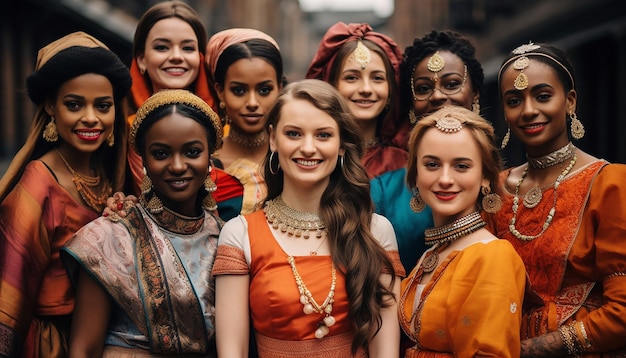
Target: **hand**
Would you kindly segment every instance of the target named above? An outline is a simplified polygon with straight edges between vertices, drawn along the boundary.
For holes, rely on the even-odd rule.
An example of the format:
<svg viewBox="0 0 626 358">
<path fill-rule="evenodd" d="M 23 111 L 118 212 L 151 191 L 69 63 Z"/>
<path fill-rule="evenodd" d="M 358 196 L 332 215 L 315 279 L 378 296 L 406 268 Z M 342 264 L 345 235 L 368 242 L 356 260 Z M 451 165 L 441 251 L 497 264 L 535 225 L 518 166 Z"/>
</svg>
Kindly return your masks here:
<svg viewBox="0 0 626 358">
<path fill-rule="evenodd" d="M 108 198 L 107 201 L 106 206 L 103 212 L 103 217 L 109 217 L 112 219 L 118 219 L 121 217 L 126 217 L 128 209 L 136 204 L 139 200 L 133 195 L 124 196 L 126 195 L 121 192 L 117 192 L 113 194 L 113 196 Z"/>
</svg>

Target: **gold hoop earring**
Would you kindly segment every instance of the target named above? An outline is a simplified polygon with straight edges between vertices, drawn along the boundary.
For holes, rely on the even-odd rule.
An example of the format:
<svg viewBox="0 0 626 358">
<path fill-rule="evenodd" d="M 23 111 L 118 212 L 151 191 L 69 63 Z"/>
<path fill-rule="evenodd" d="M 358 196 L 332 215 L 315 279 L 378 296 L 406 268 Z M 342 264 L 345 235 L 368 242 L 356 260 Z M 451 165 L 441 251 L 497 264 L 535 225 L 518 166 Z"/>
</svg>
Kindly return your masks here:
<svg viewBox="0 0 626 358">
<path fill-rule="evenodd" d="M 490 186 L 486 186 L 481 188 L 482 194 L 484 195 L 482 201 L 482 209 L 488 213 L 495 213 L 501 209 L 502 205 L 502 201 L 500 196 L 495 193 L 491 193 Z"/>
<path fill-rule="evenodd" d="M 51 116 L 51 120 L 50 121 L 45 127 L 42 135 L 44 139 L 45 140 L 52 143 L 57 141 L 58 139 L 58 130 L 56 125 L 54 116 Z"/>
<path fill-rule="evenodd" d="M 507 131 L 504 137 L 503 138 L 500 148 L 500 149 L 504 149 L 507 145 L 510 139 L 510 125 L 507 125 Z"/>
<path fill-rule="evenodd" d="M 426 205 L 419 193 L 420 192 L 416 190 L 413 196 L 410 200 L 409 205 L 410 203 L 410 207 L 414 212 L 418 213 L 424 210 Z"/>
<path fill-rule="evenodd" d="M 584 127 L 582 123 L 577 117 L 576 113 L 572 111 L 569 115 L 571 120 L 571 134 L 574 139 L 580 139 L 584 137 L 585 131 Z"/>
<path fill-rule="evenodd" d="M 269 170 L 272 175 L 276 175 L 279 171 L 280 167 L 280 163 L 278 159 L 277 160 L 278 165 L 277 166 L 275 170 L 273 170 L 272 165 L 273 159 L 276 152 L 272 151 L 269 158 Z"/>
</svg>

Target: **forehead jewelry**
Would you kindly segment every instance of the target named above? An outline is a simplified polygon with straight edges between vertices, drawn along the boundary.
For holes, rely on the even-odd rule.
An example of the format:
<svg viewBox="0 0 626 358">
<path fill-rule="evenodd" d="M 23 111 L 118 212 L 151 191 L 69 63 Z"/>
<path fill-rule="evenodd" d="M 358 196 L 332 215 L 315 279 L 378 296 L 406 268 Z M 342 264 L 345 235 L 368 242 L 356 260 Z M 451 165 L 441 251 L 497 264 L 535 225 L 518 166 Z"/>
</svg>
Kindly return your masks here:
<svg viewBox="0 0 626 358">
<path fill-rule="evenodd" d="M 438 78 L 437 73 L 443 69 L 445 65 L 445 61 L 443 57 L 442 58 L 437 50 L 429 59 L 427 63 L 427 66 L 428 70 L 434 73 L 433 80 L 435 82 L 437 82 Z"/>
<path fill-rule="evenodd" d="M 436 128 L 443 132 L 448 133 L 455 133 L 461 130 L 462 128 L 462 122 L 459 120 L 455 118 L 446 116 L 437 120 L 436 119 L 435 126 Z"/>
<path fill-rule="evenodd" d="M 355 62 L 361 66 L 361 69 L 365 69 L 367 65 L 371 62 L 371 55 L 370 50 L 361 42 L 363 41 L 359 39 L 356 47 L 352 54 L 352 56 Z"/>
<path fill-rule="evenodd" d="M 535 50 L 541 47 L 530 42 L 527 44 L 521 45 L 511 52 L 517 55 L 520 55 L 513 64 L 513 69 L 520 71 L 520 72 L 514 81 L 514 88 L 521 91 L 527 88 L 529 83 L 528 78 L 524 71 L 529 65 L 529 58 L 523 55 L 524 54 Z"/>
</svg>

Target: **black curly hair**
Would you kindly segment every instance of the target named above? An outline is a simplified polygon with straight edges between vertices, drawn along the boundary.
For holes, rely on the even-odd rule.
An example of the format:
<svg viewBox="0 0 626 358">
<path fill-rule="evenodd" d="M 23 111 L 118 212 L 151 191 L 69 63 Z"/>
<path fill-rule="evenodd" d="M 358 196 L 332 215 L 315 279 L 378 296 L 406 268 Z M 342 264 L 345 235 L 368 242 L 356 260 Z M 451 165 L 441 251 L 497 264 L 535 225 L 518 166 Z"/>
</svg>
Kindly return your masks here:
<svg viewBox="0 0 626 358">
<path fill-rule="evenodd" d="M 471 42 L 460 34 L 452 30 L 436 31 L 434 30 L 420 38 L 415 38 L 412 45 L 408 46 L 404 52 L 402 61 L 400 65 L 400 81 L 399 85 L 400 101 L 400 115 L 406 117 L 413 105 L 413 101 L 411 87 L 413 72 L 418 63 L 428 56 L 432 55 L 438 50 L 443 50 L 448 51 L 456 55 L 463 61 L 467 68 L 474 92 L 478 93 L 482 93 L 483 87 L 484 75 L 482 66 L 475 56 L 475 48 Z"/>
</svg>

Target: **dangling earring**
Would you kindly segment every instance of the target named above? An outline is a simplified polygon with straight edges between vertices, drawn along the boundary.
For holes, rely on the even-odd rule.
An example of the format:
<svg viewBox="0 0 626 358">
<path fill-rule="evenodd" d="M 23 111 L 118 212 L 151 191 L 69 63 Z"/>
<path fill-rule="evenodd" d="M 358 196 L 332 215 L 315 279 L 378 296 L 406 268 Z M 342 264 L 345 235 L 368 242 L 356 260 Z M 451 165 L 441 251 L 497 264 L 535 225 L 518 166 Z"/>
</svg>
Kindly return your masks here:
<svg viewBox="0 0 626 358">
<path fill-rule="evenodd" d="M 419 193 L 420 192 L 416 190 L 413 196 L 410 200 L 410 207 L 414 212 L 418 213 L 424 210 L 426 205 Z"/>
<path fill-rule="evenodd" d="M 408 115 L 410 124 L 413 125 L 418 121 L 417 117 L 414 111 L 414 109 L 410 109 Z"/>
<path fill-rule="evenodd" d="M 219 103 L 219 108 L 223 110 L 224 111 L 223 122 L 226 126 L 226 124 L 230 124 L 230 120 L 227 114 L 226 113 L 225 109 L 226 107 L 225 102 L 221 101 Z"/>
<path fill-rule="evenodd" d="M 578 140 L 579 139 L 583 138 L 585 131 L 584 127 L 582 123 L 577 117 L 576 113 L 572 111 L 569 115 L 571 120 L 571 134 L 573 138 Z"/>
<path fill-rule="evenodd" d="M 340 160 L 340 165 L 343 170 L 344 164 L 344 156 L 339 156 Z"/>
<path fill-rule="evenodd" d="M 278 165 L 277 166 L 275 170 L 273 170 L 272 165 L 274 154 L 277 152 L 272 151 L 269 158 L 269 170 L 272 175 L 276 175 L 278 172 L 280 168 L 280 163 L 278 159 L 277 160 Z"/>
<path fill-rule="evenodd" d="M 43 133 L 43 138 L 48 142 L 56 142 L 58 139 L 58 132 L 54 116 L 51 116 L 51 118 L 50 122 L 46 125 L 44 130 Z"/>
<path fill-rule="evenodd" d="M 152 191 L 152 184 L 151 180 L 147 174 L 146 167 L 143 168 L 144 176 L 140 186 L 142 195 L 139 197 L 142 203 L 149 212 L 153 214 L 157 214 L 163 211 L 163 204 L 156 194 L 157 193 L 153 193 L 150 201 L 146 200 L 147 195 Z"/>
<path fill-rule="evenodd" d="M 480 105 L 478 96 L 476 97 L 475 97 L 473 102 L 472 105 L 472 111 L 477 114 L 480 115 Z"/>
<path fill-rule="evenodd" d="M 482 200 L 482 208 L 488 213 L 495 213 L 501 209 L 502 205 L 502 201 L 500 196 L 495 193 L 491 193 L 490 186 L 481 187 L 481 191 L 484 196 Z"/>
<path fill-rule="evenodd" d="M 503 149 L 506 147 L 510 139 L 510 125 L 507 125 L 507 131 L 504 137 L 503 138 L 500 148 Z"/>
<path fill-rule="evenodd" d="M 107 142 L 109 147 L 113 147 L 115 143 L 115 139 L 114 137 L 113 130 L 108 137 L 107 140 Z"/>
<path fill-rule="evenodd" d="M 217 187 L 216 183 L 212 180 L 211 176 L 212 166 L 209 166 L 209 171 L 204 182 L 204 187 L 207 192 L 207 194 L 202 203 L 202 207 L 207 211 L 213 211 L 217 209 L 217 205 L 216 201 L 213 196 L 212 193 L 216 191 Z"/>
</svg>

